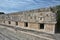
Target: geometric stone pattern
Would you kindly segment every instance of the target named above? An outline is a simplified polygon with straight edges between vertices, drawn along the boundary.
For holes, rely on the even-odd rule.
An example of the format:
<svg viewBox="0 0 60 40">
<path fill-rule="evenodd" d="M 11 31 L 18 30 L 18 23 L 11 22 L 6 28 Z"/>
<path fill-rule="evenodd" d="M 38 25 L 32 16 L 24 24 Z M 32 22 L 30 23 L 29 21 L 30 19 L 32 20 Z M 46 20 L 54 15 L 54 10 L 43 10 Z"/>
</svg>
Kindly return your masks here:
<svg viewBox="0 0 60 40">
<path fill-rule="evenodd" d="M 8 14 L 6 14 L 0 15 L 0 20 L 8 20 L 17 21 L 30 22 L 45 23 L 56 23 L 56 14 L 51 11 L 49 10 L 51 9 L 45 8 L 41 8 L 43 9 L 39 9 L 27 11 L 19 12 Z"/>
</svg>

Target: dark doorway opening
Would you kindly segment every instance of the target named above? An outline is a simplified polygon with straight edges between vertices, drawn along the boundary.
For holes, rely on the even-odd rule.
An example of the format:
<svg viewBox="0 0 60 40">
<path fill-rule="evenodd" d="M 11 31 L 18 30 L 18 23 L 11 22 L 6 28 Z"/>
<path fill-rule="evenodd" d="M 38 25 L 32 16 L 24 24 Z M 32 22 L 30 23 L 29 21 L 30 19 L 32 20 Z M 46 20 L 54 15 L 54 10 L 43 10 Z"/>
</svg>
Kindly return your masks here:
<svg viewBox="0 0 60 40">
<path fill-rule="evenodd" d="M 39 24 L 40 29 L 44 29 L 44 24 Z"/>
<path fill-rule="evenodd" d="M 12 22 L 8 21 L 9 24 L 12 24 L 10 23 Z"/>
<path fill-rule="evenodd" d="M 2 22 L 5 23 L 5 21 Z"/>
<path fill-rule="evenodd" d="M 28 27 L 28 23 L 26 21 L 25 23 L 25 27 Z"/>
<path fill-rule="evenodd" d="M 18 25 L 18 22 L 16 22 L 16 25 Z"/>
</svg>

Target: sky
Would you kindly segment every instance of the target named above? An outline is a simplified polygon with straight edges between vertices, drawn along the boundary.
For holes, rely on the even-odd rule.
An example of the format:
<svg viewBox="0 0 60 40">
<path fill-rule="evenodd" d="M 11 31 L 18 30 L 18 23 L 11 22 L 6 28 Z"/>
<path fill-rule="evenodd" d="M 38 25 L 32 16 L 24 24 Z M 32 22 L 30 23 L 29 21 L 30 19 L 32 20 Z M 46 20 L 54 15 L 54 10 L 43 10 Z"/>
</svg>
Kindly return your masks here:
<svg viewBox="0 0 60 40">
<path fill-rule="evenodd" d="M 53 6 L 60 5 L 60 0 L 0 0 L 0 12 L 10 13 L 13 12 L 22 11 L 35 9 L 39 8 L 43 8 Z"/>
</svg>

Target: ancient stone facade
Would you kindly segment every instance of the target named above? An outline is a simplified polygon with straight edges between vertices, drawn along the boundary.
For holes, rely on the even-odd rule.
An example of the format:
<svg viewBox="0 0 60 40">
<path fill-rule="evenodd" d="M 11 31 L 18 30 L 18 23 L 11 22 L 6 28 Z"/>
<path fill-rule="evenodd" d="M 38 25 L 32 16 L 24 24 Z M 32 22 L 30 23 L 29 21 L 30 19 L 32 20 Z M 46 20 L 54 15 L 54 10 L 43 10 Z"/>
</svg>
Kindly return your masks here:
<svg viewBox="0 0 60 40">
<path fill-rule="evenodd" d="M 52 34 L 55 33 L 55 29 L 56 19 L 56 14 L 51 11 L 50 8 L 41 8 L 43 9 L 38 9 L 27 11 L 17 12 L 8 14 L 4 14 L 0 15 L 0 24 L 8 25 L 12 26 L 16 26 L 27 29 L 39 31 L 41 32 L 52 33 Z"/>
</svg>

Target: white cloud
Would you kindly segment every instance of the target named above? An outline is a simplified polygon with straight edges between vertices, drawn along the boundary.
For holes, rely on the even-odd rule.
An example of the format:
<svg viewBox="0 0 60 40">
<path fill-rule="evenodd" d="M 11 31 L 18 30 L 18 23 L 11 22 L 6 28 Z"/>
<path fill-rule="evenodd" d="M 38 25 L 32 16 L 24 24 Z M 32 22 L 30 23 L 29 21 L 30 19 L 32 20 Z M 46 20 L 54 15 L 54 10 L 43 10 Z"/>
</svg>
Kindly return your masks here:
<svg viewBox="0 0 60 40">
<path fill-rule="evenodd" d="M 48 1 L 50 0 L 0 0 L 0 11 L 8 12 L 19 11 L 23 10 L 32 9 L 36 8 L 49 6 L 52 5 L 60 4 L 60 1 L 52 0 Z"/>
</svg>

